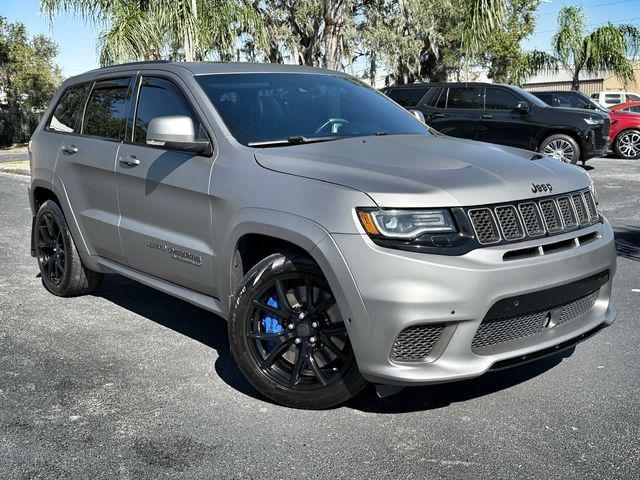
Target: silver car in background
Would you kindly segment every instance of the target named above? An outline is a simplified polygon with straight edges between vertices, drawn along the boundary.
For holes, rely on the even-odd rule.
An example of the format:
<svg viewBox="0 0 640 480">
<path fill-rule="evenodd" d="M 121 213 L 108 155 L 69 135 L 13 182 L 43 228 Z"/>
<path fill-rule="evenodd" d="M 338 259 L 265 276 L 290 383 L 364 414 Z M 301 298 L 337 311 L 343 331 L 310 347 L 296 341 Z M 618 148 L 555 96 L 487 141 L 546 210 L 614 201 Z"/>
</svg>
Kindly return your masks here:
<svg viewBox="0 0 640 480">
<path fill-rule="evenodd" d="M 202 307 L 228 320 L 231 350 L 242 372 L 258 390 L 273 401 L 300 408 L 328 408 L 354 397 L 369 381 L 377 384 L 382 395 L 397 387 L 455 381 L 529 361 L 574 345 L 615 321 L 615 307 L 609 302 L 616 261 L 612 229 L 600 211 L 591 179 L 582 169 L 523 150 L 451 138 L 435 133 L 385 96 L 342 73 L 295 66 L 157 62 L 119 65 L 94 71 L 66 80 L 30 141 L 32 177 L 29 192 L 33 214 L 32 254 L 37 258 L 45 288 L 59 296 L 87 294 L 97 289 L 104 273 L 118 273 Z"/>
</svg>

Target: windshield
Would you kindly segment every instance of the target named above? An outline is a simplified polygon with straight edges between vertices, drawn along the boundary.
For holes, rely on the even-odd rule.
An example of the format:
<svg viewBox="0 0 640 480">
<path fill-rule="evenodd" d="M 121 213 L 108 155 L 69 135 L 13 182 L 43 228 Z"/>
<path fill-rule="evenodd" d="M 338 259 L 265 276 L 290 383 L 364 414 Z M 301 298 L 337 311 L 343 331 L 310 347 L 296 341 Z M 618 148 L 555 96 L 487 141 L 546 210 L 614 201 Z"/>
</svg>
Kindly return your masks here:
<svg viewBox="0 0 640 480">
<path fill-rule="evenodd" d="M 514 88 L 513 89 L 518 91 L 521 95 L 525 97 L 527 102 L 534 104 L 535 106 L 542 107 L 549 107 L 549 105 L 528 91 L 521 89 L 521 88 L 510 85 L 510 88 Z"/>
<path fill-rule="evenodd" d="M 301 143 L 305 141 L 326 140 L 357 136 L 409 134 L 429 135 L 428 128 L 382 94 L 348 77 L 320 74 L 250 73 L 246 74 L 219 74 L 196 76 L 197 80 L 218 111 L 233 136 L 242 144 L 257 146 L 274 142 Z"/>
<path fill-rule="evenodd" d="M 591 98 L 581 92 L 577 92 L 578 97 L 583 100 L 586 104 L 590 105 L 596 109 L 597 110 L 602 112 L 609 113 L 610 111 L 609 109 L 603 108 L 600 104 L 596 102 Z"/>
</svg>

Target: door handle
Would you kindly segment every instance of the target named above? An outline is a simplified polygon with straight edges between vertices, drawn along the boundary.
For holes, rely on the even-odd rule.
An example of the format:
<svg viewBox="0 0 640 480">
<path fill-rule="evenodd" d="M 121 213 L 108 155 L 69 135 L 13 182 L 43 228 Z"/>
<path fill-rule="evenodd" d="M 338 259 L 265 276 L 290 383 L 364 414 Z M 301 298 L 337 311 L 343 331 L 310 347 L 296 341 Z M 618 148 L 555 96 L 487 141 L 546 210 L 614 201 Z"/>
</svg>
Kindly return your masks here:
<svg viewBox="0 0 640 480">
<path fill-rule="evenodd" d="M 493 115 L 489 115 L 487 114 L 485 115 L 481 115 L 481 119 L 492 119 L 493 117 Z"/>
<path fill-rule="evenodd" d="M 78 152 L 78 148 L 74 145 L 66 145 L 66 144 L 61 147 L 61 149 L 62 151 L 68 154 L 74 154 Z"/>
<path fill-rule="evenodd" d="M 446 117 L 446 114 L 442 113 L 435 113 L 433 116 L 436 118 L 441 118 Z"/>
<path fill-rule="evenodd" d="M 140 160 L 136 158 L 136 157 L 132 155 L 127 155 L 129 156 L 123 156 L 119 157 L 119 162 L 122 164 L 127 165 L 132 167 L 137 166 L 140 164 Z"/>
</svg>

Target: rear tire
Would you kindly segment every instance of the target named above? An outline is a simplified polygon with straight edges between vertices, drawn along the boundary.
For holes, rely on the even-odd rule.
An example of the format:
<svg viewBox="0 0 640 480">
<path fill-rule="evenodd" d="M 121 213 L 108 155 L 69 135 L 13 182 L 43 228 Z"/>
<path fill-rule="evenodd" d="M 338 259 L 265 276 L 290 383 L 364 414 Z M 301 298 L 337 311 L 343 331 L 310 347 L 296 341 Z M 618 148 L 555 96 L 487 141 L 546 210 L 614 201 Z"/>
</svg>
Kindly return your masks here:
<svg viewBox="0 0 640 480">
<path fill-rule="evenodd" d="M 367 383 L 359 373 L 348 337 L 345 324 L 334 298 L 320 269 L 310 258 L 282 253 L 276 253 L 262 260 L 246 274 L 236 291 L 228 327 L 231 351 L 241 371 L 253 386 L 272 401 L 289 407 L 309 409 L 327 409 L 343 403 L 359 393 Z"/>
<path fill-rule="evenodd" d="M 636 159 L 640 158 L 640 130 L 634 129 L 621 132 L 616 139 L 614 146 L 615 152 L 618 157 L 625 159 Z"/>
<path fill-rule="evenodd" d="M 40 270 L 43 284 L 47 290 L 57 296 L 68 297 L 83 295 L 93 292 L 100 284 L 103 278 L 103 274 L 88 270 L 82 263 L 62 211 L 58 205 L 52 200 L 46 200 L 37 212 L 34 231 L 36 256 Z"/>
<path fill-rule="evenodd" d="M 555 158 L 566 163 L 576 164 L 580 158 L 581 155 L 580 148 L 576 141 L 568 135 L 562 134 L 555 134 L 548 137 L 543 141 L 538 150 L 541 154 Z"/>
</svg>

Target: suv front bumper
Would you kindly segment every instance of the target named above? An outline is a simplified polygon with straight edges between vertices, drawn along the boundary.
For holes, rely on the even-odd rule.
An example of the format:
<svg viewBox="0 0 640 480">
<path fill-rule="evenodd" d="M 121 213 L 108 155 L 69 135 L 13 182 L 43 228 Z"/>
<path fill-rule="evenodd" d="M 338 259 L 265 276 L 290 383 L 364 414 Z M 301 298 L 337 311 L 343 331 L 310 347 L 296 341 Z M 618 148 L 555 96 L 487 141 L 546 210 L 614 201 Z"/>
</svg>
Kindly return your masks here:
<svg viewBox="0 0 640 480">
<path fill-rule="evenodd" d="M 492 368 L 522 360 L 581 339 L 599 327 L 613 324 L 616 309 L 610 304 L 611 283 L 616 267 L 616 256 L 612 229 L 606 220 L 602 223 L 551 238 L 477 249 L 463 256 L 430 255 L 389 249 L 377 246 L 365 235 L 334 234 L 321 241 L 316 248 L 322 269 L 329 272 L 328 278 L 345 319 L 360 371 L 368 381 L 384 384 L 413 385 L 447 382 L 479 376 Z M 568 322 L 546 329 L 540 333 L 480 349 L 472 349 L 472 342 L 481 323 L 492 307 L 500 301 L 550 289 L 561 289 L 566 285 L 608 271 L 608 276 L 599 289 L 592 308 Z M 418 325 L 444 325 L 444 330 L 431 355 L 422 361 L 396 361 L 391 354 L 394 343 L 404 329 Z M 503 255 L 510 250 L 570 239 L 596 231 L 599 237 L 585 244 L 535 257 L 504 261 Z"/>
</svg>

